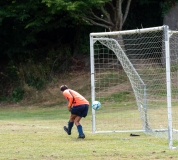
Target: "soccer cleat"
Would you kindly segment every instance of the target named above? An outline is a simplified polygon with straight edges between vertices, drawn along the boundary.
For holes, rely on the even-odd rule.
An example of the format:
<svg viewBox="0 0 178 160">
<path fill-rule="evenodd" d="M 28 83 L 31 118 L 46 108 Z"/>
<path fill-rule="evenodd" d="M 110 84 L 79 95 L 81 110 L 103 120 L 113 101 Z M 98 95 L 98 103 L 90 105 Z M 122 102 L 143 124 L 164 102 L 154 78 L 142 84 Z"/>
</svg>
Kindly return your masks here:
<svg viewBox="0 0 178 160">
<path fill-rule="evenodd" d="M 85 137 L 85 135 L 83 134 L 81 135 L 80 136 L 79 134 L 78 139 L 84 139 Z"/>
<path fill-rule="evenodd" d="M 67 127 L 65 125 L 64 127 L 64 131 L 69 135 L 71 135 L 71 132 L 69 132 Z"/>
</svg>

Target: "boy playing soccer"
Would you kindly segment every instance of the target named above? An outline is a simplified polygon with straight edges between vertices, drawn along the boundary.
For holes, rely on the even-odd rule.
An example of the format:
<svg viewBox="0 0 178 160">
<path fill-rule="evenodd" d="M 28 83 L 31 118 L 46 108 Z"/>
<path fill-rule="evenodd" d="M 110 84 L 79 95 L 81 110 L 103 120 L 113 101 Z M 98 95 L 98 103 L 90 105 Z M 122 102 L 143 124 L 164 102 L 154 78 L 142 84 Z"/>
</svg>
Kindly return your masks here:
<svg viewBox="0 0 178 160">
<path fill-rule="evenodd" d="M 64 130 L 66 131 L 68 135 L 71 135 L 71 132 L 74 122 L 76 126 L 79 134 L 78 138 L 82 138 L 83 139 L 85 138 L 85 134 L 83 133 L 82 124 L 81 126 L 80 121 L 82 117 L 86 117 L 88 113 L 89 103 L 82 95 L 75 91 L 70 89 L 65 85 L 62 85 L 60 88 L 61 91 L 64 96 L 68 101 L 68 109 L 71 113 L 70 118 L 68 123 L 68 127 L 64 126 Z"/>
</svg>

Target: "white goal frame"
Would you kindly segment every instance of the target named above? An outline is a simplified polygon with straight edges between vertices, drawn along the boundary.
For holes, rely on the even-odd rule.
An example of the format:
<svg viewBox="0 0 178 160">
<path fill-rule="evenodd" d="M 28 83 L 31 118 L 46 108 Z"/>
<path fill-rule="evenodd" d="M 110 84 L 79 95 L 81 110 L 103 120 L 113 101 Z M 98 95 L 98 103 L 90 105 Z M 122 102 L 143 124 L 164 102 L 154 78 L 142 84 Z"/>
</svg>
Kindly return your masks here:
<svg viewBox="0 0 178 160">
<path fill-rule="evenodd" d="M 152 132 L 161 132 L 165 130 L 166 129 L 160 130 L 162 129 L 152 129 L 149 126 L 147 119 L 147 86 L 139 75 L 129 59 L 123 50 L 118 41 L 114 38 L 112 38 L 112 36 L 123 35 L 139 33 L 143 33 L 159 31 L 162 30 L 164 34 L 164 43 L 165 57 L 166 78 L 167 98 L 167 121 L 168 127 L 166 130 L 168 133 L 168 138 L 169 148 L 172 149 L 176 147 L 173 147 L 173 131 L 178 132 L 177 130 L 173 128 L 172 121 L 172 108 L 171 87 L 171 69 L 170 65 L 171 61 L 170 56 L 170 38 L 173 33 L 178 33 L 177 31 L 173 31 L 169 30 L 169 27 L 165 25 L 165 26 L 154 27 L 150 28 L 131 30 L 124 31 L 106 32 L 94 33 L 90 33 L 90 54 L 91 76 L 91 103 L 92 103 L 96 100 L 95 85 L 95 69 L 94 46 L 97 41 L 104 44 L 105 43 L 101 41 L 107 41 L 108 44 L 110 41 L 115 44 L 116 48 L 112 48 L 112 50 L 121 64 L 129 79 L 129 76 L 127 70 L 128 68 L 132 68 L 132 73 L 133 71 L 136 76 L 135 77 L 142 87 L 143 89 L 143 103 L 138 102 L 137 105 L 143 109 L 145 114 L 144 119 L 141 120 L 145 123 L 143 123 L 143 129 L 141 130 L 121 130 L 123 131 L 118 130 L 98 131 L 96 129 L 96 118 L 97 114 L 95 110 L 93 108 L 92 111 L 92 132 L 94 133 L 123 132 L 147 132 L 149 133 L 151 129 L 151 133 Z M 135 89 L 133 85 L 131 84 L 134 94 L 137 94 Z M 122 60 L 124 57 L 124 64 L 121 59 L 120 55 L 122 55 Z"/>
</svg>

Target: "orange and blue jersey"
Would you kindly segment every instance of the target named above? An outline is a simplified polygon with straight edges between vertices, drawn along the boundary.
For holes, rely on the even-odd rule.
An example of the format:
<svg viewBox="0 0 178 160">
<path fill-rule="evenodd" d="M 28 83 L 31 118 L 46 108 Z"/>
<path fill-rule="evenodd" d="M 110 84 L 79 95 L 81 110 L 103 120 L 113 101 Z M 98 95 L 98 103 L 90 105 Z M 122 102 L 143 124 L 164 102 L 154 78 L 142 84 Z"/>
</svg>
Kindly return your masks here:
<svg viewBox="0 0 178 160">
<path fill-rule="evenodd" d="M 68 109 L 71 110 L 69 109 L 73 106 L 74 107 L 75 106 L 79 106 L 85 104 L 89 105 L 89 103 L 82 95 L 75 91 L 70 89 L 67 89 L 63 91 L 63 94 L 68 101 Z"/>
</svg>

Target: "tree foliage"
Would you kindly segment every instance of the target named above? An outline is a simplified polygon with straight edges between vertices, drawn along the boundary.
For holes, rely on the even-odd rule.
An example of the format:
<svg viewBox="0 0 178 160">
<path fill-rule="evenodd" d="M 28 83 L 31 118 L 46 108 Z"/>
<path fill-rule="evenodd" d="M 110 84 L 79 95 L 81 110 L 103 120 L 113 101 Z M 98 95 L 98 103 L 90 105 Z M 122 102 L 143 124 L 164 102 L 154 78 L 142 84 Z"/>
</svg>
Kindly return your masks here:
<svg viewBox="0 0 178 160">
<path fill-rule="evenodd" d="M 89 54 L 89 33 L 108 30 L 112 31 L 126 29 L 131 29 L 139 27 L 143 24 L 143 27 L 147 27 L 161 25 L 160 10 L 165 8 L 169 4 L 173 4 L 172 2 L 177 0 L 165 0 L 158 1 L 154 0 L 72 0 L 17 0 L 2 0 L 0 3 L 0 63 L 0 101 L 3 96 L 12 95 L 13 99 L 17 101 L 26 93 L 23 90 L 23 85 L 26 84 L 35 88 L 35 89 L 39 89 L 44 86 L 46 82 L 56 76 L 64 70 L 72 68 L 71 65 L 75 65 L 75 58 L 84 55 Z M 162 8 L 159 6 L 161 1 Z"/>
<path fill-rule="evenodd" d="M 83 20 L 83 23 L 86 23 L 91 24 L 105 28 L 111 31 L 118 30 L 122 30 L 122 28 L 126 20 L 127 16 L 128 15 L 131 2 L 131 0 L 93 0 L 79 1 L 75 1 L 59 0 L 61 1 L 56 0 L 54 1 L 44 0 L 42 1 L 48 5 L 46 6 L 53 8 L 53 13 L 54 11 L 63 9 L 67 11 L 74 17 Z"/>
<path fill-rule="evenodd" d="M 174 6 L 175 6 L 176 3 L 178 3 L 178 0 L 165 0 L 161 2 L 160 5 L 162 9 L 162 16 L 163 16 L 170 11 L 170 9 Z"/>
<path fill-rule="evenodd" d="M 29 52 L 40 49 L 39 47 L 43 47 L 38 44 L 39 45 L 36 44 L 40 42 L 38 41 L 43 41 L 43 43 L 45 43 L 44 38 L 44 36 L 40 36 L 42 32 L 46 32 L 46 35 L 60 25 L 66 26 L 67 24 L 68 23 L 63 20 L 60 24 L 61 20 L 57 15 L 51 14 L 48 8 L 38 0 L 34 1 L 35 0 L 23 1 L 25 0 L 15 1 L 11 1 L 9 0 L 4 2 L 0 2 L 1 3 L 0 8 L 0 15 L 1 19 L 0 28 L 1 26 L 0 34 L 2 45 L 1 49 L 1 53 L 3 53 L 8 56 L 8 58 L 13 59 L 18 56 L 15 55 L 17 54 L 21 54 L 19 57 L 23 58 L 23 56 L 28 57 L 35 56 Z M 61 15 L 59 14 L 61 17 L 65 15 L 65 13 L 61 13 Z M 10 43 L 11 45 L 12 46 L 8 47 Z"/>
<path fill-rule="evenodd" d="M 67 13 L 63 11 L 59 11 L 56 13 L 52 13 L 51 10 L 45 4 L 38 0 L 31 0 L 27 1 L 23 0 L 16 1 L 10 0 L 5 1 L 0 1 L 0 41 L 1 45 L 0 50 L 0 56 L 1 62 L 0 71 L 0 95 L 9 95 L 17 91 L 13 92 L 13 88 L 17 86 L 23 85 L 25 83 L 39 89 L 41 85 L 50 78 L 51 66 L 53 66 L 53 70 L 59 68 L 65 60 L 71 53 L 68 52 L 73 44 L 72 39 L 69 40 L 68 34 L 73 37 L 75 32 L 75 28 L 70 17 Z M 58 56 L 60 59 L 53 65 Z"/>
<path fill-rule="evenodd" d="M 122 30 L 124 26 L 128 26 L 128 24 L 133 23 L 134 25 L 134 19 L 140 17 L 142 18 L 139 18 L 144 20 L 140 23 L 145 23 L 147 19 L 143 17 L 148 17 L 150 21 L 150 16 L 160 16 L 159 12 L 163 14 L 165 14 L 178 0 L 162 0 L 158 1 L 154 0 L 84 0 L 86 1 L 78 0 L 54 0 L 52 1 L 48 0 L 44 0 L 41 2 L 46 3 L 47 6 L 51 8 L 52 12 L 55 13 L 60 10 L 62 10 L 68 12 L 73 19 L 76 20 L 82 24 L 85 24 L 98 26 L 106 29 L 110 31 L 121 30 Z M 133 6 L 137 6 L 137 7 L 134 11 L 134 13 L 130 12 L 131 9 L 133 11 Z M 132 18 L 132 22 L 127 18 Z M 127 24 L 126 25 L 126 20 L 128 20 Z M 148 11 L 150 13 L 144 13 Z M 136 15 L 135 12 L 139 12 Z M 156 21 L 155 22 L 157 25 Z"/>
</svg>

